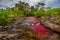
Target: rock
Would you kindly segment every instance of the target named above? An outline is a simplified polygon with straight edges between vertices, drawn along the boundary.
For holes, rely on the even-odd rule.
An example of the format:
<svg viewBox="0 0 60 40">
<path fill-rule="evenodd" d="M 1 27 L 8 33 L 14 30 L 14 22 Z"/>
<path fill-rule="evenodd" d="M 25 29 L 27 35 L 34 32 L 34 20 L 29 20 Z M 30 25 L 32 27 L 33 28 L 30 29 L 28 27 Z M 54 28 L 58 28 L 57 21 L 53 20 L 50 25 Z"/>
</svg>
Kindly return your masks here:
<svg viewBox="0 0 60 40">
<path fill-rule="evenodd" d="M 1 33 L 0 31 L 0 39 L 3 40 L 57 40 L 55 39 L 59 40 L 59 36 L 60 36 L 58 33 L 54 34 L 56 33 L 51 30 L 53 29 L 50 30 L 49 28 L 50 22 L 46 22 L 49 21 L 47 19 L 43 18 L 40 20 L 38 18 L 32 17 L 22 17 L 24 18 L 19 17 L 17 18 L 13 18 L 10 23 L 5 26 L 2 27 L 3 30 L 5 30 Z M 48 26 L 47 23 L 49 24 Z M 47 26 L 45 27 L 46 24 Z M 57 27 L 52 27 L 55 28 Z M 42 23 L 42 24 L 41 25 L 41 23 Z M 52 24 L 51 23 L 51 25 L 52 25 Z M 4 38 L 3 39 L 3 37 L 4 37 Z"/>
<path fill-rule="evenodd" d="M 59 32 L 60 33 L 60 25 L 57 24 L 52 22 L 51 21 L 54 21 L 52 20 L 50 21 L 48 18 L 45 19 L 44 17 L 41 20 L 41 24 L 44 25 L 46 27 L 54 31 Z M 45 20 L 43 20 L 44 18 Z M 46 19 L 47 19 L 47 20 Z"/>
</svg>

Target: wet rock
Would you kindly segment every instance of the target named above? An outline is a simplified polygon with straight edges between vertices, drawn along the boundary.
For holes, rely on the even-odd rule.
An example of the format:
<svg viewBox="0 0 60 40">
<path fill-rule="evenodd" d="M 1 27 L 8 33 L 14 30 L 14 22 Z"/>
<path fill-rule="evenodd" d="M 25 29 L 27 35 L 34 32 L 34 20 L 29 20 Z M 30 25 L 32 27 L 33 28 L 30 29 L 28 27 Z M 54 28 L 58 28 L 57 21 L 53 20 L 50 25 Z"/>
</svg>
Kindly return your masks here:
<svg viewBox="0 0 60 40">
<path fill-rule="evenodd" d="M 52 30 L 60 33 L 60 25 L 56 24 L 56 23 L 51 22 L 47 17 L 46 19 L 44 17 L 41 19 L 41 24 L 43 24 L 46 27 Z M 46 20 L 47 19 L 47 20 Z"/>
<path fill-rule="evenodd" d="M 10 23 L 4 27 L 1 27 L 4 30 L 2 33 L 0 32 L 1 35 L 0 35 L 0 38 L 1 40 L 59 40 L 59 37 L 60 35 L 57 33 L 55 34 L 55 32 L 52 31 L 52 29 L 56 28 L 56 27 L 53 27 L 52 29 L 49 29 L 49 25 L 51 24 L 52 25 L 52 22 L 50 23 L 50 21 L 48 21 L 49 18 L 47 19 L 47 18 L 45 19 L 45 18 L 43 18 L 40 20 L 38 18 L 35 18 L 35 17 L 24 17 L 24 18 L 20 18 L 19 16 L 18 18 L 13 18 Z M 49 25 L 47 25 L 47 22 Z M 55 25 L 54 23 L 53 23 Z M 48 21 L 48 22 L 47 21 Z M 42 24 L 41 24 L 42 23 Z M 47 25 L 47 26 L 46 25 Z M 46 26 L 46 27 L 45 26 Z"/>
</svg>

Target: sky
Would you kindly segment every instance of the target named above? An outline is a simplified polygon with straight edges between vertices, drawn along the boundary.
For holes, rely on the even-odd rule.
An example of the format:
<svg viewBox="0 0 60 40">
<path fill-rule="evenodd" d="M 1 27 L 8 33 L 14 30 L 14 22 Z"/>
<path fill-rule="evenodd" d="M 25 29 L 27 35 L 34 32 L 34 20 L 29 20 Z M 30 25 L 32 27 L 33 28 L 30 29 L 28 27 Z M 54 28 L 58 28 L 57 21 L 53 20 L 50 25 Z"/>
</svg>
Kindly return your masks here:
<svg viewBox="0 0 60 40">
<path fill-rule="evenodd" d="M 60 0 L 0 0 L 0 8 L 5 8 L 10 7 L 14 7 L 16 3 L 19 3 L 17 2 L 21 1 L 29 3 L 30 6 L 35 6 L 38 2 L 42 2 L 46 4 L 45 7 L 60 7 Z"/>
</svg>

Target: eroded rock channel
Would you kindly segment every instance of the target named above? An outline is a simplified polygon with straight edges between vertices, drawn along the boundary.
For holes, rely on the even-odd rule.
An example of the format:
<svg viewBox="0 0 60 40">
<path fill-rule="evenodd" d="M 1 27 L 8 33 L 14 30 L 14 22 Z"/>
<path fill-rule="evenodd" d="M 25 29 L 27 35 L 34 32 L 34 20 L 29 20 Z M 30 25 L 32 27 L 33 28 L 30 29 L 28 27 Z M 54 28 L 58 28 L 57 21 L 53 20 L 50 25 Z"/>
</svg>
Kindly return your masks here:
<svg viewBox="0 0 60 40">
<path fill-rule="evenodd" d="M 56 18 L 53 17 L 49 18 L 51 17 L 44 17 L 46 18 L 42 17 L 39 19 L 40 18 L 30 17 L 16 17 L 18 18 L 13 18 L 8 24 L 4 26 L 0 26 L 0 40 L 60 40 L 60 33 L 59 35 L 60 31 L 60 26 L 57 21 L 56 23 L 54 19 Z M 52 23 L 52 21 L 53 21 L 53 22 Z"/>
</svg>

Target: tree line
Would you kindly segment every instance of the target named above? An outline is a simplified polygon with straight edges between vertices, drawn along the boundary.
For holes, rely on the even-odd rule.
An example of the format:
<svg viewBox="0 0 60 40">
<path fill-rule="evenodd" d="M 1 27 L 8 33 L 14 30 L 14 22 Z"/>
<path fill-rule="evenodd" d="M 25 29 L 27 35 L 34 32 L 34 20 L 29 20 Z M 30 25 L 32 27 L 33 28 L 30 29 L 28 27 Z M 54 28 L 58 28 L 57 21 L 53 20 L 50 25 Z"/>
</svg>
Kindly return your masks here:
<svg viewBox="0 0 60 40">
<path fill-rule="evenodd" d="M 15 7 L 10 8 L 6 8 L 6 10 L 2 9 L 0 9 L 0 24 L 3 24 L 9 22 L 10 19 L 14 17 L 20 17 L 18 16 L 22 17 L 21 16 L 25 17 L 32 16 L 39 18 L 43 16 L 53 16 L 60 17 L 60 8 L 52 8 L 51 10 L 51 7 L 46 8 L 44 7 L 45 3 L 37 3 L 39 4 L 35 5 L 35 7 L 33 6 L 29 6 L 29 4 L 24 2 L 21 2 L 21 1 L 15 5 Z"/>
</svg>

